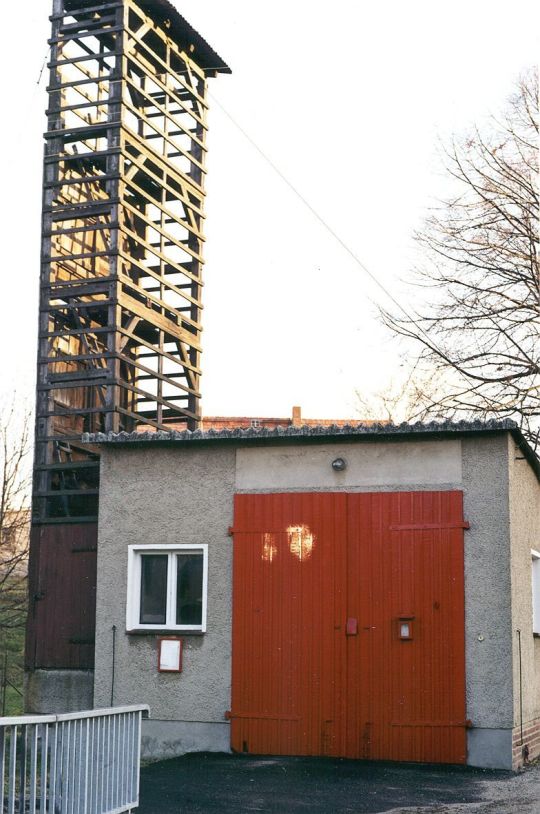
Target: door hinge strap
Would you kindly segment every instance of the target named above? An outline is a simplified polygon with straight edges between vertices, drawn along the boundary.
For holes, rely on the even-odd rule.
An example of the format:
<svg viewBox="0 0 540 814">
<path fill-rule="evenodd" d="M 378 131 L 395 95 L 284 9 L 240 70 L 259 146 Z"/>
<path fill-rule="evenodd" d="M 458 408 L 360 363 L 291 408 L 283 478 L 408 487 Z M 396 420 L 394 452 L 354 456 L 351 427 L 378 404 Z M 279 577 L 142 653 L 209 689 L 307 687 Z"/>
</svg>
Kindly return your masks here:
<svg viewBox="0 0 540 814">
<path fill-rule="evenodd" d="M 452 529 L 469 529 L 471 524 L 467 521 L 463 520 L 463 521 L 448 523 L 424 523 L 393 525 L 389 526 L 389 531 L 427 530 Z"/>
</svg>

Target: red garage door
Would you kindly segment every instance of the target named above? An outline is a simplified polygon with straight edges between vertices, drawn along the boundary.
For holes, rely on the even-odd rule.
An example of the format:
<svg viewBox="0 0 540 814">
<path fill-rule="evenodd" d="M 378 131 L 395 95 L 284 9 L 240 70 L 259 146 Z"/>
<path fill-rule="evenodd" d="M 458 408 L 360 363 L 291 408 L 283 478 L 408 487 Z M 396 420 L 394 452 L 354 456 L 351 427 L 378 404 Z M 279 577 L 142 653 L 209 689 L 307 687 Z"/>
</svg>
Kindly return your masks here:
<svg viewBox="0 0 540 814">
<path fill-rule="evenodd" d="M 463 538 L 462 492 L 413 492 L 403 493 L 237 495 L 235 503 L 233 640 L 232 749 L 260 754 L 325 755 L 359 758 L 464 763 L 466 755 L 465 713 Z"/>
</svg>

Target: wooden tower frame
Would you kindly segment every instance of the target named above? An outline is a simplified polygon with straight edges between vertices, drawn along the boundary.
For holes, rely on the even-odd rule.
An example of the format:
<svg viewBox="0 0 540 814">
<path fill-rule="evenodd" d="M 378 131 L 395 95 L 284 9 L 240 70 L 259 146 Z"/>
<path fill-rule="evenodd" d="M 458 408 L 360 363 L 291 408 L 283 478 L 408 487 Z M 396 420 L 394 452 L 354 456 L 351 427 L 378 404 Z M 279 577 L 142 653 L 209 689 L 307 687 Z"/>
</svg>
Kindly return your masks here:
<svg viewBox="0 0 540 814">
<path fill-rule="evenodd" d="M 99 454 L 79 443 L 83 432 L 166 429 L 172 425 L 195 430 L 200 420 L 201 334 L 204 202 L 207 117 L 207 77 L 231 70 L 167 0 L 53 0 L 48 120 L 45 138 L 35 461 L 33 499 L 33 534 L 31 589 L 40 601 L 39 562 L 53 526 L 96 523 L 99 486 Z"/>
</svg>

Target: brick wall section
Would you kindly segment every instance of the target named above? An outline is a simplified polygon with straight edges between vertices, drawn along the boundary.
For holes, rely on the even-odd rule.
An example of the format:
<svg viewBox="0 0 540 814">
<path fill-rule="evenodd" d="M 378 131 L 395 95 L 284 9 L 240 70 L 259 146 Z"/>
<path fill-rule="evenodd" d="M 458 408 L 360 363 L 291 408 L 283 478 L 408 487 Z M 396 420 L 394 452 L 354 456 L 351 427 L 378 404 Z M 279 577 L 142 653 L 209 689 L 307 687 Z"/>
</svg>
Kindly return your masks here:
<svg viewBox="0 0 540 814">
<path fill-rule="evenodd" d="M 386 420 L 356 419 L 349 418 L 345 419 L 318 419 L 302 417 L 301 408 L 294 406 L 290 417 L 230 416 L 201 416 L 200 430 L 205 431 L 211 430 L 262 429 L 273 430 L 279 427 L 285 428 L 296 427 L 321 427 L 370 426 L 390 423 Z M 178 424 L 173 422 L 166 426 L 171 430 L 185 430 L 184 422 Z M 137 432 L 152 432 L 154 428 L 144 425 L 138 425 Z"/>
<path fill-rule="evenodd" d="M 371 420 L 353 419 L 313 419 L 303 418 L 300 406 L 294 406 L 292 410 L 292 417 L 265 417 L 231 416 L 227 417 L 219 416 L 206 416 L 202 418 L 201 429 L 205 431 L 211 429 L 219 430 L 246 429 L 259 427 L 269 429 L 280 427 L 320 426 L 329 427 L 333 425 L 340 427 L 350 425 L 370 425 L 378 423 L 385 423 Z"/>
<path fill-rule="evenodd" d="M 301 419 L 301 423 L 295 424 L 291 419 L 285 418 L 275 418 L 263 417 L 259 418 L 251 417 L 204 417 L 202 420 L 202 429 L 205 430 L 213 429 L 218 430 L 243 428 L 241 429 L 248 429 L 254 427 L 264 427 L 268 429 L 274 429 L 278 427 L 305 426 L 350 426 L 371 424 L 376 422 L 354 419 Z"/>
<path fill-rule="evenodd" d="M 513 733 L 512 745 L 513 753 L 513 768 L 517 769 L 521 767 L 526 763 L 532 761 L 540 756 L 540 718 L 538 718 L 523 724 L 523 746 L 521 738 L 521 729 L 519 726 L 514 728 Z M 523 753 L 524 746 L 528 747 L 528 755 L 525 759 Z"/>
</svg>

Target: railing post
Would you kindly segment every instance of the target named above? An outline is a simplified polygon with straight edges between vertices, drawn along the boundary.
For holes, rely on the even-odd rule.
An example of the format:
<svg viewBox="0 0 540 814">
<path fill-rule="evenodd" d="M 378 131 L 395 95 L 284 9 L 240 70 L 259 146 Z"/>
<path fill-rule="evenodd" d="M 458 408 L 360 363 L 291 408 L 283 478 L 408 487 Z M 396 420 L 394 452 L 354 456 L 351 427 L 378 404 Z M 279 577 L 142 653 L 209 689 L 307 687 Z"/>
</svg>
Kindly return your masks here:
<svg viewBox="0 0 540 814">
<path fill-rule="evenodd" d="M 8 814 L 15 814 L 16 775 L 17 757 L 17 726 L 15 725 L 12 729 L 10 735 L 10 753 L 8 796 Z"/>
<path fill-rule="evenodd" d="M 26 783 L 27 765 L 28 743 L 28 730 L 26 726 L 21 727 L 20 740 L 21 744 L 20 757 L 20 770 L 19 793 L 19 812 L 25 812 L 26 808 Z"/>
<path fill-rule="evenodd" d="M 48 769 L 49 764 L 48 761 L 49 737 L 50 725 L 47 723 L 38 725 L 41 727 L 41 762 L 40 785 L 40 801 L 39 814 L 47 814 L 47 803 L 48 791 L 47 787 Z M 51 808 L 52 812 L 54 812 L 54 808 Z"/>
<path fill-rule="evenodd" d="M 6 708 L 7 681 L 7 671 L 8 657 L 7 652 L 4 656 L 3 666 L 2 681 L 2 716 L 5 716 Z"/>
<path fill-rule="evenodd" d="M 30 814 L 35 814 L 37 797 L 37 770 L 38 748 L 38 724 L 29 725 L 30 755 L 29 797 L 29 806 Z"/>
</svg>

